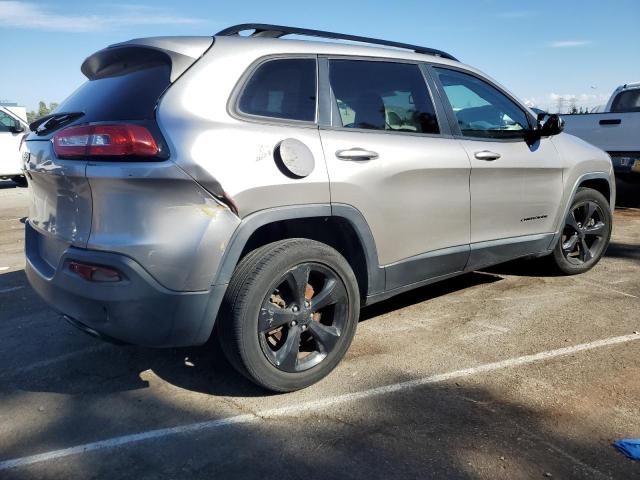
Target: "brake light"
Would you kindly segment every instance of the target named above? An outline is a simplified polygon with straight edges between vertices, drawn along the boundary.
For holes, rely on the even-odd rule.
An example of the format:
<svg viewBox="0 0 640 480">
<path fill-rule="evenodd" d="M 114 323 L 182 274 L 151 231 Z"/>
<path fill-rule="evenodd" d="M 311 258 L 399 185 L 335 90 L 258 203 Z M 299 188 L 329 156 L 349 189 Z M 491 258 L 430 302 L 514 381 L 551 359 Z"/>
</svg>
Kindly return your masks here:
<svg viewBox="0 0 640 480">
<path fill-rule="evenodd" d="M 123 279 L 117 270 L 106 267 L 91 265 L 73 261 L 68 263 L 68 270 L 88 281 L 97 282 L 117 282 Z"/>
<path fill-rule="evenodd" d="M 57 156 L 62 158 L 101 156 L 134 156 L 147 157 L 157 155 L 159 150 L 155 140 L 147 128 L 141 125 L 129 124 L 116 124 L 114 125 L 90 125 L 69 127 L 56 134 L 53 138 L 54 149 Z"/>
</svg>

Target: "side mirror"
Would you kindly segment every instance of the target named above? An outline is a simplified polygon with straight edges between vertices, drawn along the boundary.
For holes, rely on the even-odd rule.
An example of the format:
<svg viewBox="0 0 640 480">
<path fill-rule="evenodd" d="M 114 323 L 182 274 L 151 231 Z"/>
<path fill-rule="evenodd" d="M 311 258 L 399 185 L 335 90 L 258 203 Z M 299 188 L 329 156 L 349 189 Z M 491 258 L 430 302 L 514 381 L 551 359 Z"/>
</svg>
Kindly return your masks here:
<svg viewBox="0 0 640 480">
<path fill-rule="evenodd" d="M 25 131 L 25 127 L 19 122 L 16 121 L 12 127 L 10 127 L 11 132 L 14 133 L 21 133 Z"/>
<path fill-rule="evenodd" d="M 539 133 L 542 137 L 547 136 L 551 136 L 560 134 L 564 130 L 564 126 L 565 122 L 559 115 L 555 114 L 548 114 L 544 112 L 543 113 L 539 113 L 537 118 L 538 122 L 538 129 Z"/>
</svg>

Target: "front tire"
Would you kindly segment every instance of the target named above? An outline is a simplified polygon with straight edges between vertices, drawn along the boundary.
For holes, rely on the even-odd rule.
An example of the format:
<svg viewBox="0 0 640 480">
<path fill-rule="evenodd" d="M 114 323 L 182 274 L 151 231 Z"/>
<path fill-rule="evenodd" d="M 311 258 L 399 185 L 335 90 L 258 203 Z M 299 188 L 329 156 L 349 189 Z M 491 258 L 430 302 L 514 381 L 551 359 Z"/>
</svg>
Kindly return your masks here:
<svg viewBox="0 0 640 480">
<path fill-rule="evenodd" d="M 557 244 L 553 250 L 552 259 L 556 267 L 564 274 L 571 275 L 586 272 L 596 265 L 606 250 L 610 241 L 612 229 L 612 216 L 608 201 L 600 192 L 587 188 L 579 188 L 575 196 L 565 221 L 564 226 Z"/>
<path fill-rule="evenodd" d="M 344 356 L 354 336 L 359 316 L 359 292 L 357 282 L 349 263 L 334 249 L 322 243 L 306 239 L 289 239 L 268 244 L 248 254 L 237 266 L 226 293 L 217 328 L 222 349 L 232 365 L 242 374 L 264 388 L 278 392 L 294 391 L 315 383 L 330 373 Z"/>
</svg>

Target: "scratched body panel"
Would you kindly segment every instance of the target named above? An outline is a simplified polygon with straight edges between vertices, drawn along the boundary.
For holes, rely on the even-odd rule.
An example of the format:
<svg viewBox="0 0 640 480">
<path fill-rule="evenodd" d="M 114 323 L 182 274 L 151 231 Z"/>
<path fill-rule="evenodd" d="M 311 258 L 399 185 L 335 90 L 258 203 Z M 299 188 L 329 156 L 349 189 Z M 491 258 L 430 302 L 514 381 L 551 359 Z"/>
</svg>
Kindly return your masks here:
<svg viewBox="0 0 640 480">
<path fill-rule="evenodd" d="M 172 153 L 171 159 L 193 178 L 205 186 L 210 182 L 216 182 L 236 201 L 241 218 L 263 209 L 284 206 L 330 202 L 329 180 L 318 126 L 312 122 L 280 122 L 276 119 L 264 118 L 255 121 L 249 118 L 238 118 L 232 106 L 239 87 L 259 59 L 281 54 L 280 43 L 258 43 L 249 48 L 238 38 L 218 37 L 208 54 L 195 63 L 161 99 L 157 112 L 158 123 Z M 311 173 L 303 178 L 293 178 L 282 174 L 274 160 L 274 150 L 284 139 L 293 138 L 303 143 L 312 153 L 315 165 Z M 315 58 L 315 50 L 304 42 L 292 42 L 287 57 Z"/>
<path fill-rule="evenodd" d="M 120 253 L 135 259 L 166 288 L 183 291 L 206 290 L 211 285 L 228 240 L 240 221 L 236 215 L 221 205 L 171 161 L 160 164 L 139 163 L 119 164 L 104 162 L 87 165 L 87 174 L 94 197 L 94 213 L 88 245 L 89 249 Z"/>
</svg>

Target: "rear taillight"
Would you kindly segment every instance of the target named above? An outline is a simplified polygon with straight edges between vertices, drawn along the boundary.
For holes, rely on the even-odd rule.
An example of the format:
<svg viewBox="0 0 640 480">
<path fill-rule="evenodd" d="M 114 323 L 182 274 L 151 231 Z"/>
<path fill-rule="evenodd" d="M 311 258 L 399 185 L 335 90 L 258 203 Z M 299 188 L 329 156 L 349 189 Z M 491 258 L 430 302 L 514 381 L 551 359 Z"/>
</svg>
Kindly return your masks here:
<svg viewBox="0 0 640 480">
<path fill-rule="evenodd" d="M 54 149 L 57 156 L 63 158 L 88 157 L 124 157 L 128 156 L 143 157 L 152 157 L 157 155 L 159 150 L 155 139 L 146 127 L 134 124 L 115 124 L 111 125 L 90 125 L 69 127 L 56 134 L 53 138 Z"/>
</svg>

